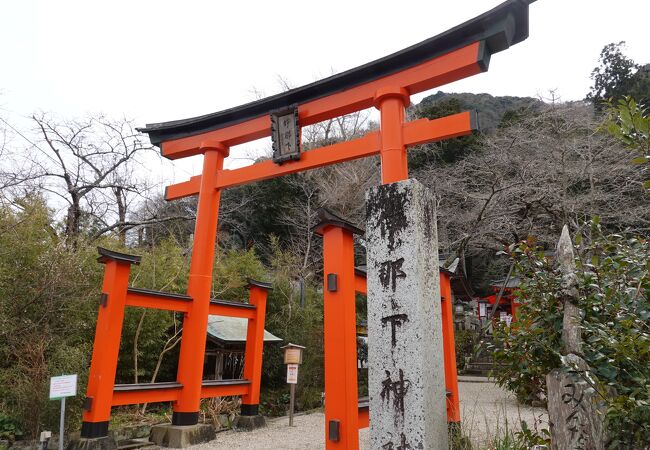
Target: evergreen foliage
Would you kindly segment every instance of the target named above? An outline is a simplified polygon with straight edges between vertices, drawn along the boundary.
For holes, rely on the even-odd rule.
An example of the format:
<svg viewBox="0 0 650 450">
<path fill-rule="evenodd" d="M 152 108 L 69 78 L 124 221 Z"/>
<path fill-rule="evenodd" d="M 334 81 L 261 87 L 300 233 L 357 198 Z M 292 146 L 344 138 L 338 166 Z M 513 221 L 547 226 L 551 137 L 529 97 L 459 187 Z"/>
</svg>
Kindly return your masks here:
<svg viewBox="0 0 650 450">
<path fill-rule="evenodd" d="M 593 69 L 591 77 L 594 83 L 586 99 L 592 102 L 599 110 L 603 108 L 605 102 L 610 101 L 616 103 L 625 96 L 630 96 L 644 103 L 650 99 L 650 65 L 641 66 L 626 56 L 623 51 L 626 42 L 622 41 L 617 43 L 610 43 L 602 49 L 599 59 L 599 66 Z"/>
<path fill-rule="evenodd" d="M 597 219 L 576 238 L 576 259 L 579 296 L 579 308 L 584 312 L 581 325 L 585 360 L 590 367 L 590 373 L 581 375 L 599 394 L 606 405 L 606 420 L 611 448 L 641 448 L 650 441 L 650 392 L 646 389 L 650 382 L 650 276 L 650 243 L 644 238 L 621 234 L 605 234 Z M 561 353 L 561 338 L 563 314 L 561 302 L 562 275 L 551 259 L 529 242 L 523 242 L 509 249 L 523 282 L 517 294 L 522 304 L 518 320 L 510 327 L 498 327 L 495 333 L 496 350 L 494 375 L 498 383 L 516 393 L 521 400 L 527 401 L 544 399 L 546 395 L 545 375 L 554 368 L 561 367 L 568 371 Z"/>
</svg>

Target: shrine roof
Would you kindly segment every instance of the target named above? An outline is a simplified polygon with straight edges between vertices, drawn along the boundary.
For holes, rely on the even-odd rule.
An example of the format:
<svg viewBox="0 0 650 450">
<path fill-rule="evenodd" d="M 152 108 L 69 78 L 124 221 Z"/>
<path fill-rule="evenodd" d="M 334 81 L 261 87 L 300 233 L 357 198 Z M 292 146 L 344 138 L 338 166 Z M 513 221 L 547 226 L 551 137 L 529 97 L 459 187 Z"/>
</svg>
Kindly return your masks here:
<svg viewBox="0 0 650 450">
<path fill-rule="evenodd" d="M 235 317 L 213 315 L 209 315 L 207 330 L 208 336 L 221 342 L 240 343 L 246 342 L 247 335 L 248 319 Z M 264 342 L 281 342 L 282 339 L 265 330 L 264 333 Z"/>
<path fill-rule="evenodd" d="M 505 286 L 505 288 L 510 289 L 519 287 L 521 284 L 521 280 L 519 277 L 513 276 L 508 279 L 508 280 Z M 500 288 L 504 285 L 505 279 L 502 279 L 498 280 L 494 280 L 490 281 L 489 286 L 496 288 Z"/>
<path fill-rule="evenodd" d="M 185 137 L 192 136 L 223 128 L 269 114 L 272 111 L 324 97 L 400 71 L 476 42 L 481 42 L 482 51 L 479 63 L 483 71 L 487 70 L 491 55 L 504 50 L 528 37 L 528 5 L 536 0 L 507 0 L 491 10 L 433 37 L 389 55 L 368 63 L 332 76 L 285 92 L 221 111 L 191 118 L 165 122 L 148 124 L 138 130 L 149 135 L 152 144 L 159 146 L 164 142 Z"/>
<path fill-rule="evenodd" d="M 312 231 L 320 235 L 322 235 L 324 228 L 329 225 L 343 228 L 354 234 L 363 235 L 364 231 L 345 219 L 342 218 L 326 208 L 320 208 L 317 212 L 317 217 L 319 221 L 316 225 L 312 227 Z"/>
</svg>

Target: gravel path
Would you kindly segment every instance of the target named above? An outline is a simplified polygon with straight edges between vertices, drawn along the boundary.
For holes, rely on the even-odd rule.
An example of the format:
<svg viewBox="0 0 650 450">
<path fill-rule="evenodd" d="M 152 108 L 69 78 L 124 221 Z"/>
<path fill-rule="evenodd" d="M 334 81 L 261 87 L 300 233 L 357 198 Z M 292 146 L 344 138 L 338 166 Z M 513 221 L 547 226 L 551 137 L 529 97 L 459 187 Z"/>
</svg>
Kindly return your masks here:
<svg viewBox="0 0 650 450">
<path fill-rule="evenodd" d="M 548 417 L 545 409 L 519 405 L 514 395 L 489 382 L 460 382 L 459 386 L 461 405 L 461 416 L 464 434 L 469 437 L 478 448 L 486 448 L 488 439 L 501 434 L 506 430 L 519 430 L 521 420 L 526 421 L 530 429 L 541 428 L 548 428 Z"/>
<path fill-rule="evenodd" d="M 519 406 L 513 396 L 489 382 L 460 382 L 459 386 L 461 402 L 461 414 L 465 432 L 479 448 L 484 448 L 487 437 L 503 432 L 506 426 L 506 417 L 509 429 L 517 429 L 521 419 L 526 420 L 531 427 L 535 419 L 547 422 L 546 414 L 543 409 Z M 294 417 L 294 427 L 288 427 L 288 417 L 267 420 L 268 427 L 247 433 L 230 431 L 219 433 L 213 442 L 190 447 L 193 450 L 214 450 L 218 449 L 237 450 L 320 450 L 325 448 L 324 439 L 324 415 L 321 411 Z M 360 449 L 365 450 L 369 448 L 368 428 L 360 431 Z"/>
</svg>

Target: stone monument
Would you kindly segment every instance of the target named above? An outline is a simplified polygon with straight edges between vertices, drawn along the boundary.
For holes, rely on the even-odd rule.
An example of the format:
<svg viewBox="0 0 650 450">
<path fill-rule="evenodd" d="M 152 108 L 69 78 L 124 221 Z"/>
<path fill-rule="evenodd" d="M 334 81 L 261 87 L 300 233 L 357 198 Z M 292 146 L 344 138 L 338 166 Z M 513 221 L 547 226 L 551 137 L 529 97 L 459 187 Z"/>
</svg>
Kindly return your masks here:
<svg viewBox="0 0 650 450">
<path fill-rule="evenodd" d="M 367 258 L 370 424 L 371 448 L 375 450 L 448 449 L 448 440 L 439 278 L 437 237 L 435 205 L 429 191 L 415 179 L 374 187 L 367 192 L 367 226 L 366 230 Z"/>
</svg>

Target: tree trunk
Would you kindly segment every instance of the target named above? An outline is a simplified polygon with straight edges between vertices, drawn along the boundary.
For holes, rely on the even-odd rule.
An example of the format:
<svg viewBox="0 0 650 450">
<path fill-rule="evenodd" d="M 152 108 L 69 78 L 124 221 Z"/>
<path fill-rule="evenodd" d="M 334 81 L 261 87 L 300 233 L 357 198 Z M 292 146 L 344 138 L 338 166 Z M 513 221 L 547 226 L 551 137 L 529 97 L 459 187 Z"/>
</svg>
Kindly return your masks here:
<svg viewBox="0 0 650 450">
<path fill-rule="evenodd" d="M 156 366 L 152 375 L 150 383 L 155 383 L 156 379 L 162 363 L 165 354 L 173 349 L 181 340 L 181 329 L 175 335 L 168 339 L 159 356 Z M 146 412 L 148 403 L 144 403 L 141 412 L 143 416 Z"/>
<path fill-rule="evenodd" d="M 127 209 L 124 188 L 120 186 L 113 189 L 116 199 L 118 210 L 118 223 L 122 224 L 126 223 L 126 213 Z M 118 234 L 121 245 L 126 245 L 126 228 L 122 225 L 118 227 Z"/>
<path fill-rule="evenodd" d="M 71 195 L 71 203 L 68 209 L 67 213 L 65 234 L 70 243 L 75 247 L 79 236 L 80 230 L 81 208 L 80 203 L 81 197 L 77 193 L 73 192 Z"/>
<path fill-rule="evenodd" d="M 138 364 L 138 355 L 139 351 L 138 350 L 139 338 L 147 311 L 148 310 L 144 309 L 139 320 L 134 336 L 133 347 L 134 371 L 134 383 L 138 384 L 139 380 L 138 369 L 139 371 Z"/>
</svg>

